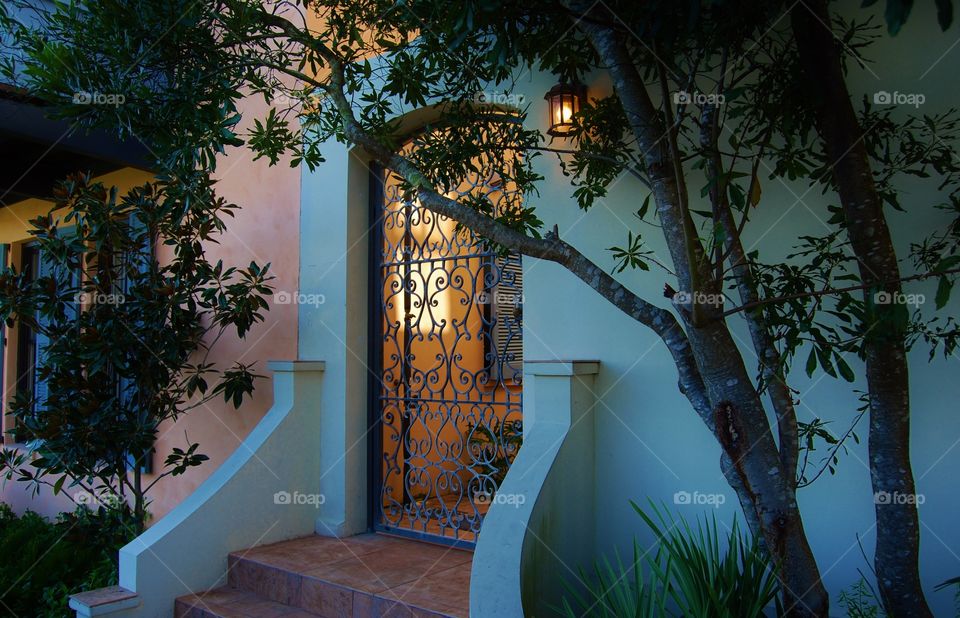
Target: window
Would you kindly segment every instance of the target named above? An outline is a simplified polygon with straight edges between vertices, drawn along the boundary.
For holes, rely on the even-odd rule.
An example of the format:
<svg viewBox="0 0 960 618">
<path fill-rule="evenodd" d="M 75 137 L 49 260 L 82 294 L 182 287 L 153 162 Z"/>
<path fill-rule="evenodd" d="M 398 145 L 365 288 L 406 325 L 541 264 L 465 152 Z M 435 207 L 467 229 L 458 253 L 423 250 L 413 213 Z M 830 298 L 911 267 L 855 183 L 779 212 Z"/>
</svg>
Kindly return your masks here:
<svg viewBox="0 0 960 618">
<path fill-rule="evenodd" d="M 113 294 L 120 298 L 124 298 L 131 292 L 131 282 L 128 276 L 128 269 L 134 269 L 139 273 L 145 273 L 149 270 L 155 249 L 152 239 L 149 239 L 149 251 L 137 252 L 114 252 L 112 256 L 114 270 L 119 276 L 113 283 Z M 137 384 L 129 378 L 120 377 L 117 381 L 117 399 L 124 405 L 131 405 L 137 396 Z M 141 472 L 145 474 L 153 473 L 153 449 L 148 449 L 141 459 Z M 127 456 L 127 467 L 132 470 L 136 465 L 137 458 L 132 453 Z M 134 218 L 131 222 L 134 233 L 140 232 L 144 229 L 138 220 Z M 139 324 L 133 323 L 131 327 L 136 328 Z"/>
<path fill-rule="evenodd" d="M 28 324 L 21 320 L 17 322 L 16 387 L 17 393 L 33 397 L 35 402 L 39 394 L 43 394 L 43 386 L 38 379 L 39 355 L 47 340 Z M 40 276 L 41 266 L 41 252 L 37 243 L 29 243 L 21 246 L 20 257 L 20 270 L 30 282 Z M 14 425 L 12 433 L 15 442 L 23 442 L 29 438 L 23 434 L 24 427 L 18 419 Z"/>
<path fill-rule="evenodd" d="M 4 325 L 0 324 L 0 383 L 3 383 L 3 388 L 5 391 L 5 359 L 7 351 L 7 330 Z M 8 253 L 9 245 L 0 243 L 0 265 L 6 267 L 8 263 Z M 0 399 L 0 414 L 6 414 L 6 396 Z M 0 444 L 3 444 L 4 441 L 2 432 L 0 435 Z"/>
<path fill-rule="evenodd" d="M 490 283 L 485 301 L 485 314 L 484 318 L 489 334 L 485 340 L 485 355 L 490 365 L 491 378 L 501 381 L 505 384 L 519 383 L 522 379 L 523 357 L 522 332 L 523 290 L 521 257 L 515 254 L 490 258 L 487 268 L 487 276 Z"/>
</svg>

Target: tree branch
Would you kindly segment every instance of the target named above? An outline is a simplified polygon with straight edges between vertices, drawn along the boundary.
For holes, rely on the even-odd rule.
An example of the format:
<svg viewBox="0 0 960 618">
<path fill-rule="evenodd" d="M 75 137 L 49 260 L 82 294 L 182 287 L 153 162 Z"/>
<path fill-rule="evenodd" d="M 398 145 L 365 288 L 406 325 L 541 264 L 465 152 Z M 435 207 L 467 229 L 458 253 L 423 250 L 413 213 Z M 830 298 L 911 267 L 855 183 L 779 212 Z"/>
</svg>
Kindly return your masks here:
<svg viewBox="0 0 960 618">
<path fill-rule="evenodd" d="M 578 150 L 553 148 L 551 147 L 530 147 L 529 150 L 554 153 L 557 154 L 566 154 L 582 156 L 588 158 L 623 166 L 624 169 L 637 179 L 649 189 L 651 185 L 649 181 L 640 171 L 629 165 L 625 165 L 622 161 L 617 160 L 616 158 L 592 153 L 588 153 Z"/>
<path fill-rule="evenodd" d="M 724 317 L 766 305 L 778 303 L 787 300 L 835 295 L 853 291 L 884 287 L 890 285 L 948 275 L 960 274 L 960 268 L 918 274 L 894 279 L 878 280 L 868 284 L 862 284 L 836 288 L 832 288 L 791 294 L 756 300 L 728 310 L 723 313 Z"/>
<path fill-rule="evenodd" d="M 680 388 L 701 417 L 712 427 L 713 423 L 710 402 L 686 335 L 673 313 L 650 303 L 629 290 L 572 246 L 553 233 L 542 239 L 530 237 L 442 194 L 429 184 L 424 176 L 411 161 L 386 147 L 361 127 L 345 94 L 344 68 L 341 60 L 328 51 L 318 51 L 331 66 L 330 83 L 326 89 L 343 122 L 343 131 L 347 139 L 363 148 L 373 157 L 405 179 L 416 188 L 416 195 L 422 205 L 436 214 L 449 217 L 491 241 L 518 253 L 554 262 L 563 266 L 627 315 L 649 327 L 661 337 L 671 354 L 678 369 Z"/>
</svg>

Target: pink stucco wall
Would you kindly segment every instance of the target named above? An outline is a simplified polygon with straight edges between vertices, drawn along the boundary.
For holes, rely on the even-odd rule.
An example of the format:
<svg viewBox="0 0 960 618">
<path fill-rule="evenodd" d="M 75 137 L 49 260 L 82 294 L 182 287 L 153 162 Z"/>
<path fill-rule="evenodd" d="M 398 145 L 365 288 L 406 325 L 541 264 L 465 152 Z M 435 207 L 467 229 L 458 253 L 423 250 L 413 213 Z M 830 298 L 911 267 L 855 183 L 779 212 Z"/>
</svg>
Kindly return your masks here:
<svg viewBox="0 0 960 618">
<path fill-rule="evenodd" d="M 256 392 L 238 410 L 220 400 L 192 411 L 177 422 L 161 427 L 154 464 L 158 472 L 171 448 L 197 442 L 210 461 L 176 478 L 165 478 L 152 490 L 150 510 L 155 522 L 186 497 L 231 454 L 272 405 L 272 392 L 266 360 L 296 359 L 297 355 L 297 308 L 295 304 L 271 304 L 265 322 L 253 328 L 242 342 L 233 335 L 221 339 L 210 360 L 225 368 L 237 361 L 248 363 L 256 361 L 255 371 L 267 377 L 258 381 Z M 262 265 L 269 262 L 275 279 L 272 283 L 277 291 L 297 291 L 299 263 L 300 172 L 283 160 L 271 168 L 264 160 L 254 162 L 249 150 L 231 149 L 218 162 L 219 193 L 241 207 L 235 218 L 227 220 L 228 229 L 218 243 L 207 247 L 211 260 L 223 259 L 225 265 L 247 266 L 252 260 Z M 70 502 L 44 492 L 32 498 L 19 483 L 11 482 L 0 490 L 0 499 L 19 511 L 29 509 L 51 516 L 64 509 L 73 509 Z M 266 109 L 262 101 L 250 99 L 240 105 L 245 117 L 241 129 Z"/>
<path fill-rule="evenodd" d="M 161 430 L 157 446 L 158 460 L 175 447 L 198 441 L 202 452 L 210 457 L 210 461 L 180 477 L 163 479 L 157 486 L 150 511 L 158 519 L 186 497 L 235 450 L 272 404 L 272 391 L 265 361 L 295 359 L 297 355 L 297 307 L 293 304 L 271 303 L 265 322 L 255 327 L 242 342 L 234 336 L 222 338 L 210 359 L 226 367 L 236 361 L 247 363 L 256 361 L 256 372 L 268 377 L 259 381 L 254 395 L 238 409 L 219 400 L 195 411 Z M 269 262 L 275 279 L 272 283 L 277 291 L 291 292 L 298 289 L 299 251 L 300 172 L 283 159 L 271 168 L 264 159 L 255 162 L 248 149 L 229 149 L 218 163 L 219 191 L 223 197 L 241 207 L 235 219 L 227 222 L 228 230 L 219 243 L 208 248 L 211 260 L 222 259 L 226 265 L 246 265 L 252 260 L 262 265 Z M 266 109 L 261 100 L 250 99 L 241 106 L 245 116 L 241 130 Z"/>
</svg>

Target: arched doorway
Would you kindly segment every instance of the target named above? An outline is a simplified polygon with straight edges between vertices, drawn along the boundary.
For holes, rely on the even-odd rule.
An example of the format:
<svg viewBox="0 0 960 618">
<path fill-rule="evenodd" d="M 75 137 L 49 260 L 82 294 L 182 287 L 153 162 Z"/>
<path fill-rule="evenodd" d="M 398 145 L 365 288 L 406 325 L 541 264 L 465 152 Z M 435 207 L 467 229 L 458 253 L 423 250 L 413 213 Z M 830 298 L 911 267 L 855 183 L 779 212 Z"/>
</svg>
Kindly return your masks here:
<svg viewBox="0 0 960 618">
<path fill-rule="evenodd" d="M 519 255 L 501 252 L 449 218 L 438 216 L 402 194 L 398 177 L 376 168 L 371 177 L 371 388 L 370 399 L 372 490 L 371 516 L 375 530 L 468 547 L 474 545 L 485 514 L 497 497 L 498 489 L 522 442 L 522 274 Z M 448 196 L 483 195 L 494 208 L 514 201 L 505 198 L 511 189 L 494 173 L 481 167 Z"/>
</svg>

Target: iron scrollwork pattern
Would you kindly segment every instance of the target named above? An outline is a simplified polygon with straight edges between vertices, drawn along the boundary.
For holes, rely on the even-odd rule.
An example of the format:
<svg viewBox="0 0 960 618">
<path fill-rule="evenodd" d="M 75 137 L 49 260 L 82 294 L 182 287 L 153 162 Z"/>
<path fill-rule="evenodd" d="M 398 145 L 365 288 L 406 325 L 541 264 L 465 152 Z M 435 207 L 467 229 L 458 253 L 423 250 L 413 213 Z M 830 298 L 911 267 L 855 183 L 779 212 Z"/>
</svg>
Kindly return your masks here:
<svg viewBox="0 0 960 618">
<path fill-rule="evenodd" d="M 484 516 L 520 446 L 522 433 L 522 274 L 519 255 L 501 254 L 446 217 L 438 216 L 416 202 L 405 200 L 397 184 L 388 179 L 384 186 L 384 201 L 379 233 L 383 243 L 377 267 L 382 334 L 378 343 L 381 365 L 378 399 L 382 450 L 376 527 L 436 536 L 464 544 L 474 543 Z M 476 178 L 448 196 L 482 193 L 495 204 L 503 197 L 503 187 L 478 173 Z"/>
</svg>

